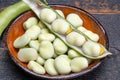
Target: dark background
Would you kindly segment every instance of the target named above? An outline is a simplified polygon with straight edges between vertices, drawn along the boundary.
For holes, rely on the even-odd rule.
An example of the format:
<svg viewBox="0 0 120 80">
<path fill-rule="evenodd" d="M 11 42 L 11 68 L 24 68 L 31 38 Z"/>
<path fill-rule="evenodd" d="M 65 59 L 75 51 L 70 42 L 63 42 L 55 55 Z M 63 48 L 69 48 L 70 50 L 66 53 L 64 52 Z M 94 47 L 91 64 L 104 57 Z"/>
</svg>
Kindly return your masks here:
<svg viewBox="0 0 120 80">
<path fill-rule="evenodd" d="M 99 67 L 93 71 L 81 77 L 76 78 L 73 80 L 120 80 L 120 0 L 48 0 L 48 3 L 51 4 L 61 4 L 75 6 L 83 9 L 91 13 L 94 17 L 98 19 L 103 26 L 107 32 L 108 35 L 110 48 L 108 49 L 114 54 L 111 56 L 107 57 Z M 33 77 L 27 75 L 20 69 L 15 65 L 8 54 L 8 53 L 4 47 L 5 47 L 5 43 L 3 39 L 4 38 L 0 38 L 0 80 L 36 80 L 35 78 L 31 78 Z M 0 0 L 0 8 L 6 7 L 15 3 L 21 0 Z"/>
</svg>

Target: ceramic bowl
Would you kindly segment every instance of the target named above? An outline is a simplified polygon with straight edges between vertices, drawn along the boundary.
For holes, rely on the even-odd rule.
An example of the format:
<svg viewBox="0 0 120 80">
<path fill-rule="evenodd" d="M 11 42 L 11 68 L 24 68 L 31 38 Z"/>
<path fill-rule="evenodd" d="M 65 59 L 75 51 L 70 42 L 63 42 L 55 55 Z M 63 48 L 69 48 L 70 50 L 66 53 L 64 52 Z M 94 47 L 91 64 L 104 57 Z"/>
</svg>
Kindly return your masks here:
<svg viewBox="0 0 120 80">
<path fill-rule="evenodd" d="M 51 76 L 47 74 L 43 75 L 40 75 L 31 71 L 27 68 L 27 64 L 26 63 L 22 63 L 17 57 L 17 55 L 18 49 L 14 48 L 13 43 L 16 38 L 20 36 L 25 32 L 23 28 L 23 24 L 29 17 L 34 16 L 36 15 L 31 11 L 27 11 L 29 12 L 26 12 L 22 14 L 17 18 L 12 23 L 9 28 L 7 34 L 7 45 L 9 52 L 10 55 L 12 59 L 15 63 L 17 65 L 23 70 L 29 74 L 36 77 L 42 79 L 40 78 L 49 79 L 54 79 L 52 80 L 59 79 L 70 79 L 81 76 L 91 71 L 99 66 L 103 60 L 104 59 L 100 60 L 97 60 L 91 63 L 88 68 L 80 72 L 76 73 L 71 73 L 67 75 L 65 75 Z M 59 5 L 55 5 L 51 6 L 55 9 L 58 9 L 63 11 L 65 15 L 65 16 L 69 14 L 70 13 L 75 13 L 81 16 L 82 19 L 84 23 L 83 24 L 84 27 L 98 34 L 100 38 L 99 42 L 105 46 L 107 49 L 108 47 L 108 39 L 105 31 L 101 25 L 92 15 L 85 11 L 79 8 L 69 6 Z"/>
</svg>

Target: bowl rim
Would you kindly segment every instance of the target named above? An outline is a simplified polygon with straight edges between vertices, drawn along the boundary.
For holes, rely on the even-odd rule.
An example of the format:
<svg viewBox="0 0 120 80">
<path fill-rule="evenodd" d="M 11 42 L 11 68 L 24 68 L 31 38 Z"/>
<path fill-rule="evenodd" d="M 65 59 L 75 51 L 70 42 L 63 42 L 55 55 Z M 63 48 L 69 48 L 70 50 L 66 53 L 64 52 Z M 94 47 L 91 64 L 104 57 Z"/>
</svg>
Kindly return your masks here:
<svg viewBox="0 0 120 80">
<path fill-rule="evenodd" d="M 9 26 L 8 30 L 7 31 L 6 40 L 7 50 L 11 58 L 16 65 L 25 72 L 36 78 L 50 79 L 54 79 L 52 80 L 56 79 L 60 80 L 61 79 L 70 79 L 83 76 L 84 75 L 92 71 L 98 67 L 102 62 L 104 59 L 104 58 L 98 62 L 97 62 L 95 66 L 93 66 L 90 68 L 77 73 L 67 74 L 69 75 L 64 75 L 50 76 L 46 75 L 48 76 L 44 75 L 41 75 L 29 70 L 26 68 L 25 68 L 17 62 L 17 60 L 12 56 L 8 46 L 7 43 L 7 37 L 11 27 L 10 26 L 15 23 L 18 18 L 22 16 L 23 15 L 19 15 L 19 16 L 15 18 Z M 107 41 L 106 46 L 107 49 L 109 49 L 109 41 L 108 36 L 105 29 L 104 28 L 98 20 L 91 14 L 85 10 L 84 9 L 69 5 L 59 4 L 48 4 L 51 6 L 56 6 L 60 7 L 58 6 L 65 7 L 66 7 L 79 10 L 83 13 L 87 14 L 87 15 L 99 25 L 99 27 L 103 32 L 105 36 L 105 41 Z M 23 13 L 21 14 L 23 14 L 27 12 L 29 11 L 27 11 Z M 33 10 L 28 10 L 31 11 Z"/>
</svg>

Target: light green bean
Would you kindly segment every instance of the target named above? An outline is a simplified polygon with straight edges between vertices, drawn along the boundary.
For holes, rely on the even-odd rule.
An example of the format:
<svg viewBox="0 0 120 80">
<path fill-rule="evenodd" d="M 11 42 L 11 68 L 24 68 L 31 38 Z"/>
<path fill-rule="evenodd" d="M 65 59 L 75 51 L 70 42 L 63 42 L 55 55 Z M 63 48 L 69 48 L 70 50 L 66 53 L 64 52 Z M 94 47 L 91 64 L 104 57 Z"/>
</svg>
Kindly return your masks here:
<svg viewBox="0 0 120 80">
<path fill-rule="evenodd" d="M 45 70 L 44 67 L 37 63 L 38 62 L 33 61 L 29 61 L 28 66 L 27 64 L 28 69 L 29 69 L 36 73 L 41 74 L 45 74 Z"/>
<path fill-rule="evenodd" d="M 23 48 L 19 49 L 17 56 L 20 61 L 24 62 L 28 62 L 32 60 L 36 60 L 38 58 L 38 54 L 36 50 L 33 48 Z"/>
<path fill-rule="evenodd" d="M 23 24 L 24 29 L 26 30 L 33 26 L 33 25 L 37 25 L 38 21 L 36 17 L 31 17 L 27 19 Z"/>
</svg>

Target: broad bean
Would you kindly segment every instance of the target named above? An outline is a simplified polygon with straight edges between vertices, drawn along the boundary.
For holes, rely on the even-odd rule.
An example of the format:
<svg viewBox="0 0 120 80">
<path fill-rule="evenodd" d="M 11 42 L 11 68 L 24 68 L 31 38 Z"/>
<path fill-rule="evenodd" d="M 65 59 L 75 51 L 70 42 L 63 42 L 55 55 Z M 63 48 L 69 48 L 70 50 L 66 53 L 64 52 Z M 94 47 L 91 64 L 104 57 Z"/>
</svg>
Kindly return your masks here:
<svg viewBox="0 0 120 80">
<path fill-rule="evenodd" d="M 40 31 L 41 30 L 39 26 L 35 25 L 34 25 L 28 29 L 25 33 L 27 35 L 32 39 L 37 39 L 38 35 L 39 35 Z"/>
<path fill-rule="evenodd" d="M 36 60 L 38 58 L 38 54 L 36 50 L 33 48 L 23 48 L 19 49 L 17 56 L 20 61 L 23 62 L 28 62 L 32 60 Z"/>
<path fill-rule="evenodd" d="M 38 21 L 36 18 L 37 17 L 31 17 L 27 19 L 23 24 L 24 29 L 26 30 L 33 26 L 33 25 L 37 25 Z"/>
<path fill-rule="evenodd" d="M 60 34 L 65 34 L 68 30 L 70 28 L 68 23 L 64 20 L 59 18 L 60 19 L 57 19 L 54 21 L 53 22 L 51 25 L 52 25 L 52 29 L 56 32 Z"/>
<path fill-rule="evenodd" d="M 78 27 L 84 24 L 83 23 L 82 19 L 79 17 L 80 16 L 74 13 L 70 13 L 69 16 L 68 14 L 66 18 L 73 26 Z"/>
<path fill-rule="evenodd" d="M 55 60 L 55 67 L 57 70 L 59 74 L 69 74 L 71 71 L 71 69 L 69 61 L 63 57 L 62 56 L 61 54 L 60 56 L 58 56 Z"/>
<path fill-rule="evenodd" d="M 67 60 L 70 64 L 71 60 L 68 56 L 68 55 L 65 54 L 58 57 L 63 58 L 66 60 Z"/>
<path fill-rule="evenodd" d="M 46 61 L 44 65 L 46 72 L 51 75 L 58 75 L 58 73 L 56 69 L 55 68 L 54 63 L 54 59 L 50 59 L 46 60 Z"/>
<path fill-rule="evenodd" d="M 49 33 L 49 30 L 46 28 L 45 28 L 41 29 L 40 35 L 41 34 Z"/>
<path fill-rule="evenodd" d="M 88 67 L 88 62 L 86 58 L 82 57 L 77 57 L 72 59 L 70 64 L 71 66 L 72 72 L 79 72 L 84 69 Z"/>
<path fill-rule="evenodd" d="M 45 8 L 41 10 L 40 17 L 41 18 L 46 21 L 46 22 L 51 23 L 57 18 L 57 15 L 55 14 L 56 13 L 51 10 L 51 9 Z"/>
<path fill-rule="evenodd" d="M 27 35 L 23 34 L 23 35 L 19 37 L 15 40 L 13 44 L 15 48 L 20 48 L 24 47 L 30 42 L 31 38 Z"/>
<path fill-rule="evenodd" d="M 53 43 L 54 48 L 56 53 L 59 55 L 63 54 L 67 52 L 68 48 L 59 38 L 56 38 Z"/>
<path fill-rule="evenodd" d="M 96 43 L 91 41 L 89 41 L 85 42 L 85 43 L 82 47 L 83 52 L 88 55 L 91 56 L 95 56 L 95 57 L 100 55 L 101 48 L 99 44 Z"/>
<path fill-rule="evenodd" d="M 64 18 L 65 18 L 64 13 L 60 10 L 56 10 L 58 14 Z M 59 16 L 58 17 L 59 19 Z"/>
<path fill-rule="evenodd" d="M 72 59 L 76 57 L 80 57 L 81 55 L 75 51 L 71 49 L 68 51 L 68 57 L 70 57 Z"/>
<path fill-rule="evenodd" d="M 81 26 L 77 28 L 77 29 L 85 34 L 92 40 L 97 42 L 99 39 L 99 35 L 95 33 L 91 32 L 93 31 L 88 30 L 85 28 Z"/>
<path fill-rule="evenodd" d="M 81 26 L 76 29 L 84 33 L 84 32 L 88 30 L 84 27 L 82 26 Z"/>
<path fill-rule="evenodd" d="M 29 46 L 32 48 L 36 49 L 38 51 L 39 50 L 40 42 L 37 40 L 32 40 L 29 42 Z"/>
<path fill-rule="evenodd" d="M 39 51 L 42 58 L 47 59 L 51 58 L 52 56 L 53 58 L 54 52 L 54 48 L 51 42 L 49 41 L 42 41 L 40 45 Z"/>
<path fill-rule="evenodd" d="M 94 32 L 87 30 L 89 31 L 85 31 L 84 34 L 85 34 L 92 40 L 97 42 L 99 39 L 99 38 L 98 34 L 92 33 Z"/>
<path fill-rule="evenodd" d="M 40 64 L 40 65 L 44 65 L 45 61 L 45 59 L 43 59 L 40 55 L 36 60 L 36 62 Z"/>
<path fill-rule="evenodd" d="M 28 66 L 27 64 L 28 69 L 29 69 L 36 73 L 41 74 L 45 74 L 46 70 L 45 72 L 44 66 L 43 68 L 41 65 L 34 61 L 29 61 Z"/>
<path fill-rule="evenodd" d="M 80 34 L 76 32 L 72 32 L 70 33 L 66 36 L 66 40 L 71 44 L 77 46 L 82 46 L 85 42 L 86 41 L 85 37 Z"/>
<path fill-rule="evenodd" d="M 40 42 L 43 41 L 48 41 L 52 42 L 55 38 L 55 36 L 53 34 L 49 33 L 45 33 L 43 34 L 39 34 L 38 38 Z"/>
</svg>

